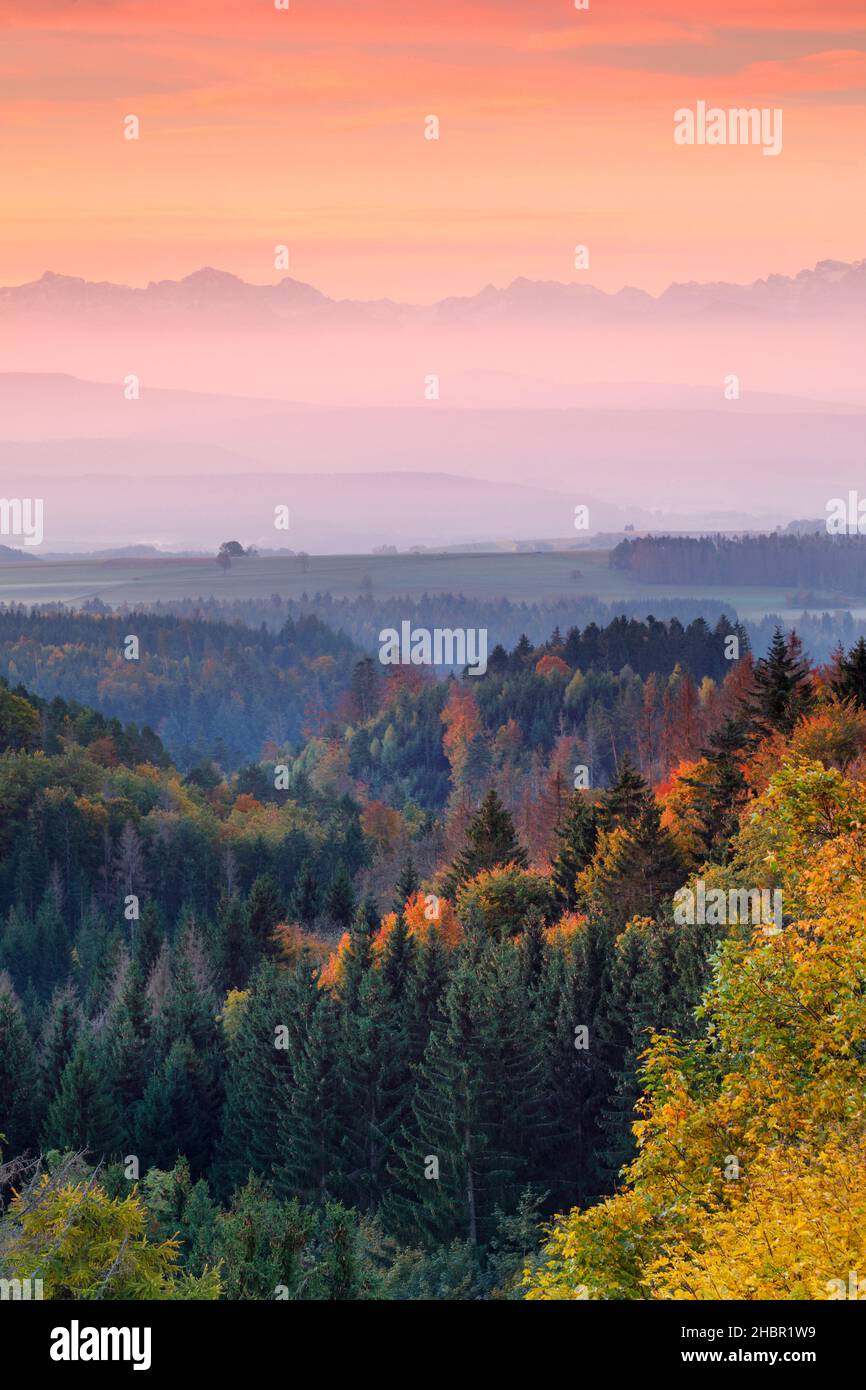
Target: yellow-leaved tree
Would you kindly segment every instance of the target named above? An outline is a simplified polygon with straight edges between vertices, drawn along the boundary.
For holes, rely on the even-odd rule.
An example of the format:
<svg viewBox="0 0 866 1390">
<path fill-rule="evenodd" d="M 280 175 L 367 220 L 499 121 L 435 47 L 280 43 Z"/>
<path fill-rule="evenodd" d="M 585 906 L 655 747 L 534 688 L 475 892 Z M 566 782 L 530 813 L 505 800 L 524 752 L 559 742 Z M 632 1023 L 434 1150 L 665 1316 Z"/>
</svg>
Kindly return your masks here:
<svg viewBox="0 0 866 1390">
<path fill-rule="evenodd" d="M 730 927 L 718 953 L 710 987 L 698 1012 L 706 1027 L 702 1038 L 684 1042 L 667 1035 L 654 1036 L 641 1064 L 644 1092 L 635 1124 L 638 1156 L 625 1171 L 622 1191 L 593 1208 L 558 1217 L 539 1260 L 523 1276 L 527 1299 L 823 1299 L 845 1297 L 866 1274 L 866 786 L 791 748 L 748 814 L 736 841 L 733 864 L 740 883 L 777 883 L 783 894 L 784 926 Z"/>
<path fill-rule="evenodd" d="M 97 1181 L 76 1174 L 68 1181 L 65 1171 L 74 1166 L 67 1159 L 56 1173 L 43 1173 L 14 1195 L 0 1224 L 0 1275 L 8 1280 L 42 1280 L 42 1297 L 51 1300 L 214 1300 L 220 1298 L 221 1282 L 218 1270 L 208 1268 L 199 1277 L 186 1272 L 179 1263 L 179 1243 L 175 1239 L 152 1241 L 148 1233 L 149 1215 L 135 1191 L 122 1198 L 111 1197 Z"/>
</svg>

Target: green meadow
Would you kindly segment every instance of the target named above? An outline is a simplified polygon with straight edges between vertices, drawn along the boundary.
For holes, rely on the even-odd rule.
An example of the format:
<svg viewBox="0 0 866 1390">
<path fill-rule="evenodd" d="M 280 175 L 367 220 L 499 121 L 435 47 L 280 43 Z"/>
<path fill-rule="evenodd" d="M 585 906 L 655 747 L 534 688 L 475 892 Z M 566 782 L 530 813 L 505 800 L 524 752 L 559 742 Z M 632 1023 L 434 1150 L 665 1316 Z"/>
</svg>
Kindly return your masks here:
<svg viewBox="0 0 866 1390">
<path fill-rule="evenodd" d="M 275 593 L 290 599 L 321 592 L 348 598 L 367 591 L 380 598 L 451 592 L 486 599 L 504 597 L 514 601 L 540 602 L 571 596 L 593 596 L 605 602 L 644 599 L 650 607 L 654 598 L 711 599 L 730 606 L 742 616 L 758 618 L 769 611 L 796 618 L 802 607 L 791 607 L 782 587 L 642 585 L 610 567 L 606 550 L 528 553 L 349 555 L 243 557 L 224 572 L 213 559 L 132 559 L 48 561 L 0 563 L 0 603 L 60 602 L 76 607 L 96 597 L 111 606 L 213 596 L 220 599 L 267 597 Z"/>
</svg>

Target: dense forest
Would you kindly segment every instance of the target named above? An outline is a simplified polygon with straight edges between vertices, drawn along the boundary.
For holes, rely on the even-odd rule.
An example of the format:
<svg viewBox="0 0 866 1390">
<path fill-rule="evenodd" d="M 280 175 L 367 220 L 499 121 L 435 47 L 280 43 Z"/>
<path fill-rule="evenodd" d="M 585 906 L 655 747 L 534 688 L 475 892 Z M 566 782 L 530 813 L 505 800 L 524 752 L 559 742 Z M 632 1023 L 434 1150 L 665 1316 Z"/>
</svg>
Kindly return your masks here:
<svg viewBox="0 0 866 1390">
<path fill-rule="evenodd" d="M 808 535 L 778 533 L 733 537 L 722 535 L 695 537 L 669 535 L 638 537 L 621 541 L 610 553 L 610 565 L 645 583 L 670 583 L 712 586 L 722 584 L 789 586 L 797 592 L 807 587 L 815 591 L 863 596 L 866 592 L 866 536 L 819 533 Z"/>
<path fill-rule="evenodd" d="M 0 685 L 0 1278 L 42 1278 L 46 1298 L 456 1299 L 717 1297 L 812 1297 L 824 1282 L 864 1263 L 862 1086 L 866 1049 L 863 827 L 866 756 L 866 642 L 814 668 L 796 636 L 779 632 L 756 662 L 735 624 L 621 621 L 494 650 L 485 677 L 433 681 L 417 670 L 382 672 L 316 622 L 271 633 L 162 615 L 137 628 L 143 658 L 116 668 L 139 720 L 89 708 L 70 673 L 78 660 L 84 688 L 104 680 L 102 642 L 121 650 L 131 625 L 95 614 L 82 651 L 59 615 L 50 642 L 70 652 L 66 696 L 35 694 L 17 681 Z M 252 712 L 303 689 L 311 665 L 327 660 L 316 718 L 303 730 L 260 727 L 252 759 L 225 721 L 205 749 L 196 730 L 177 745 L 206 755 L 179 769 L 172 748 L 178 709 L 154 705 L 147 649 L 183 676 L 193 704 L 214 679 L 214 712 L 224 709 L 222 651 Z M 679 910 L 687 885 L 729 901 L 772 890 L 785 904 L 774 923 Z M 25 627 L 3 637 L 21 679 L 35 658 Z"/>
</svg>

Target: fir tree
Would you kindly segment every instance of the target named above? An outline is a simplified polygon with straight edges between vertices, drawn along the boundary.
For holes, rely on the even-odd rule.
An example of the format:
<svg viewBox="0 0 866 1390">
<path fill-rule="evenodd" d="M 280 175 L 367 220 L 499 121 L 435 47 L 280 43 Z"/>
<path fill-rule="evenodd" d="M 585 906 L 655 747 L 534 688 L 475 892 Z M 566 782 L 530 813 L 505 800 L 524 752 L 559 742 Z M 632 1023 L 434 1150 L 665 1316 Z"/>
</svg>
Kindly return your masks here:
<svg viewBox="0 0 866 1390">
<path fill-rule="evenodd" d="M 148 899 L 143 906 L 138 923 L 134 925 L 132 936 L 134 958 L 141 968 L 143 974 L 146 979 L 159 954 L 165 939 L 165 934 L 160 911 L 153 899 Z"/>
<path fill-rule="evenodd" d="M 252 1172 L 268 1177 L 278 1160 L 284 1114 L 289 1106 L 293 1084 L 292 1061 L 302 1047 L 319 994 L 309 955 L 302 954 L 291 973 L 277 969 L 271 962 L 262 962 L 251 978 L 248 993 L 240 1005 L 237 1028 L 228 1044 L 224 1105 L 215 1178 L 221 1192 L 229 1193 Z"/>
<path fill-rule="evenodd" d="M 543 1123 L 539 1090 L 541 1062 L 521 986 L 519 957 L 507 940 L 461 947 L 444 1000 L 442 1018 L 433 1021 L 429 1042 L 417 1072 L 411 1111 L 394 1171 L 395 1185 L 387 1202 L 395 1222 L 408 1233 L 419 1226 L 429 1239 L 441 1242 L 460 1237 L 473 1246 L 486 1243 L 493 1232 L 496 1206 L 509 1211 L 516 1206 Z M 439 1177 L 431 1179 L 429 1168 L 435 1162 Z"/>
<path fill-rule="evenodd" d="M 150 1077 L 138 1112 L 137 1135 L 138 1151 L 145 1165 L 170 1168 L 178 1155 L 186 1156 L 193 1175 L 202 1173 L 210 1161 L 215 1135 L 220 1092 L 215 1085 L 210 1059 L 197 1054 L 189 1040 L 174 1042 L 165 1060 Z"/>
<path fill-rule="evenodd" d="M 217 915 L 217 936 L 222 982 L 226 988 L 243 989 L 255 960 L 255 949 L 247 914 L 239 898 L 234 895 L 221 900 Z"/>
<path fill-rule="evenodd" d="M 340 1004 L 330 990 L 319 990 L 303 1031 L 296 1035 L 290 1055 L 292 1089 L 279 1115 L 279 1152 L 284 1157 L 275 1174 L 281 1190 L 311 1202 L 323 1202 L 339 1190 L 345 1161 L 343 1141 L 347 1126 L 345 1075 L 352 1061 L 345 1053 Z"/>
<path fill-rule="evenodd" d="M 396 922 L 385 943 L 380 967 L 382 978 L 389 1000 L 398 1005 L 402 1002 L 407 986 L 415 949 L 415 942 L 409 934 L 404 914 L 401 910 L 397 915 Z"/>
<path fill-rule="evenodd" d="M 400 1001 L 392 999 L 387 981 L 380 969 L 369 969 L 360 980 L 353 999 L 343 1000 L 343 1054 L 347 1061 L 342 1081 L 346 1107 L 346 1120 L 342 1143 L 344 1157 L 338 1187 L 344 1199 L 364 1210 L 375 1210 L 388 1188 L 388 1163 L 393 1159 L 394 1143 L 407 1111 L 412 1082 L 409 1060 L 409 1042 Z"/>
<path fill-rule="evenodd" d="M 587 1205 L 605 1191 L 598 1173 L 598 1153 L 602 1139 L 597 1123 L 610 1091 L 610 1060 L 604 1045 L 601 1012 L 614 937 L 610 928 L 593 913 L 575 943 L 555 942 L 545 951 L 542 973 L 532 1003 L 532 1026 L 536 1031 L 544 1067 L 539 1093 L 543 1101 L 547 1123 L 541 1168 L 555 1211 L 574 1202 Z"/>
</svg>

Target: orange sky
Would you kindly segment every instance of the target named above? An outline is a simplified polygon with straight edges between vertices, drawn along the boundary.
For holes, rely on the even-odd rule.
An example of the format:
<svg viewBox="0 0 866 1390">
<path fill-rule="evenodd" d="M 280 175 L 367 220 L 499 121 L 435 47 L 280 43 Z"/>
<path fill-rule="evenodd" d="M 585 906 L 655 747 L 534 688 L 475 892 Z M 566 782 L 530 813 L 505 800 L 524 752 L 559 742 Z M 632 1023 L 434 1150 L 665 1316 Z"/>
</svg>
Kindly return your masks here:
<svg viewBox="0 0 866 1390">
<path fill-rule="evenodd" d="M 866 255 L 866 9 L 861 0 L 673 0 L 668 4 L 591 0 L 588 13 L 562 0 L 292 0 L 289 12 L 275 11 L 272 0 L 0 0 L 0 284 L 35 279 L 45 270 L 139 284 L 214 265 L 256 281 L 275 280 L 273 245 L 289 243 L 292 274 L 333 295 L 429 300 L 517 277 L 572 279 L 575 242 L 590 247 L 589 281 L 609 290 L 630 282 L 655 291 L 674 279 L 751 279 L 774 271 L 792 273 L 825 257 L 853 260 Z M 679 148 L 672 143 L 673 111 L 697 103 L 783 107 L 785 148 L 775 160 L 752 148 Z M 123 139 L 122 118 L 133 112 L 142 122 L 139 142 Z M 439 142 L 423 139 L 424 118 L 432 112 L 442 122 Z"/>
</svg>

